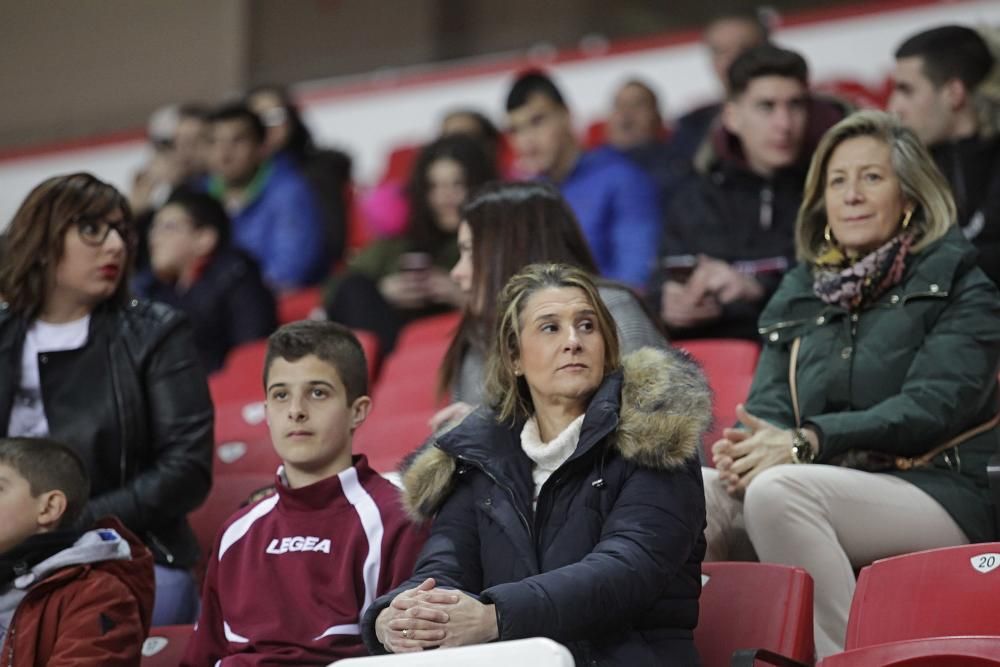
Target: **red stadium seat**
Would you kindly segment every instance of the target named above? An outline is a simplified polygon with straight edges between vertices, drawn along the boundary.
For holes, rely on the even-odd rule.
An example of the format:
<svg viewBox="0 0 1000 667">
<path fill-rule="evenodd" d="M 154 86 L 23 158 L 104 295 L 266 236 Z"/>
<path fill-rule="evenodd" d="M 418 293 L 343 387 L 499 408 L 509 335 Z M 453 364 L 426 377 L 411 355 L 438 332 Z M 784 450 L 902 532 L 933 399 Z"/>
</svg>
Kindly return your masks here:
<svg viewBox="0 0 1000 667">
<path fill-rule="evenodd" d="M 676 346 L 688 352 L 701 366 L 705 373 L 713 392 L 713 427 L 703 440 L 705 451 L 704 463 L 712 466 L 711 445 L 721 437 L 723 429 L 731 426 L 736 422 L 735 411 L 736 405 L 745 401 L 749 393 L 761 347 L 751 341 L 732 339 L 706 339 L 676 342 Z"/>
<path fill-rule="evenodd" d="M 353 444 L 354 453 L 367 455 L 370 467 L 383 474 L 397 471 L 404 458 L 413 452 L 423 444 L 431 434 L 428 421 L 435 411 L 415 412 L 397 414 L 375 407 L 368 419 L 355 433 Z"/>
<path fill-rule="evenodd" d="M 141 667 L 177 667 L 180 663 L 182 657 L 193 631 L 193 625 L 174 625 L 172 626 L 160 626 L 152 628 L 149 635 L 142 645 Z"/>
<path fill-rule="evenodd" d="M 825 658 L 818 664 L 822 667 L 996 667 L 1000 662 L 1000 636 L 960 636 L 919 639 L 875 645 L 848 651 Z"/>
<path fill-rule="evenodd" d="M 441 345 L 446 349 L 457 329 L 462 315 L 457 311 L 439 315 L 420 319 L 409 324 L 400 332 L 396 345 L 396 351 L 403 351 L 420 346 L 426 343 Z"/>
<path fill-rule="evenodd" d="M 380 360 L 379 353 L 380 355 L 379 343 L 376 334 L 369 331 L 354 328 L 353 332 L 359 341 L 364 352 L 368 369 L 369 392 L 373 391 L 374 384 L 376 380 Z"/>
<path fill-rule="evenodd" d="M 745 562 L 712 562 L 703 564 L 703 585 L 700 601 L 699 623 L 693 636 L 704 667 L 723 667 L 731 664 L 754 665 L 754 659 L 776 665 L 811 664 L 814 658 L 813 627 L 813 581 L 804 569 L 772 564 Z"/>
<path fill-rule="evenodd" d="M 257 340 L 235 347 L 229 354 L 224 367 L 209 377 L 209 387 L 213 402 L 217 406 L 228 403 L 243 403 L 253 401 L 260 401 L 264 400 L 263 381 L 263 363 L 266 350 L 266 340 Z"/>
<path fill-rule="evenodd" d="M 412 167 L 421 149 L 421 145 L 417 144 L 399 146 L 392 150 L 387 159 L 386 168 L 380 182 L 384 182 L 392 180 L 406 183 L 409 179 Z"/>
<path fill-rule="evenodd" d="M 912 655 L 918 647 L 914 640 L 973 635 L 1000 637 L 1000 543 L 985 543 L 929 550 L 880 560 L 862 569 L 852 602 L 846 637 L 845 647 L 853 659 L 861 660 L 865 650 L 881 651 L 873 647 L 893 643 L 912 642 L 908 647 L 898 646 L 898 650 Z M 869 664 L 873 663 L 847 662 L 848 658 L 838 656 L 824 661 L 823 665 Z M 952 642 L 949 649 L 954 649 L 959 643 Z M 930 648 L 933 641 L 922 646 Z"/>
<path fill-rule="evenodd" d="M 279 325 L 301 320 L 309 319 L 314 310 L 321 307 L 322 301 L 322 289 L 318 287 L 310 287 L 281 295 L 277 300 L 278 321 Z"/>
<path fill-rule="evenodd" d="M 195 571 L 200 581 L 203 576 L 206 563 L 211 555 L 217 533 L 224 522 L 245 503 L 252 493 L 266 487 L 273 485 L 275 478 L 275 471 L 268 474 L 246 474 L 216 475 L 212 488 L 204 503 L 197 509 L 188 515 L 189 520 L 197 540 L 201 554 Z"/>
</svg>

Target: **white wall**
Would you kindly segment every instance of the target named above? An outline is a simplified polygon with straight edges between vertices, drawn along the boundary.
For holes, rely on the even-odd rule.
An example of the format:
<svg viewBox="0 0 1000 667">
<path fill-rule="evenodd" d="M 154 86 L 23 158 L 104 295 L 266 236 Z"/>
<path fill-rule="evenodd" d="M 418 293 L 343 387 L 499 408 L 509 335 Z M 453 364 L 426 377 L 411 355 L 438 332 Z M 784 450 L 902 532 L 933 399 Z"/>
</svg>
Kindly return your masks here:
<svg viewBox="0 0 1000 667">
<path fill-rule="evenodd" d="M 480 107 L 499 121 L 510 73 L 528 64 L 527 59 L 511 60 L 511 67 L 500 73 L 460 76 L 435 83 L 405 84 L 407 73 L 400 74 L 400 87 L 364 93 L 339 93 L 344 82 L 328 81 L 303 84 L 298 91 L 304 95 L 304 115 L 320 143 L 340 146 L 354 155 L 356 179 L 363 184 L 378 178 L 386 152 L 399 143 L 425 140 L 433 133 L 443 110 L 458 105 Z M 860 14 L 853 18 L 801 23 L 776 30 L 775 41 L 804 53 L 811 66 L 813 81 L 848 78 L 874 84 L 881 82 L 891 69 L 893 48 L 907 35 L 941 23 L 1000 24 L 1000 3 L 995 0 L 967 0 L 872 14 Z M 675 115 L 717 94 L 716 83 L 698 44 L 686 44 L 559 63 L 550 68 L 559 81 L 581 127 L 605 114 L 614 90 L 626 77 L 640 76 L 659 89 L 669 115 Z M 135 170 L 144 161 L 145 149 L 142 142 L 133 141 L 36 157 L 0 160 L 0 228 L 6 225 L 18 204 L 34 185 L 53 174 L 86 169 L 126 190 Z"/>
</svg>

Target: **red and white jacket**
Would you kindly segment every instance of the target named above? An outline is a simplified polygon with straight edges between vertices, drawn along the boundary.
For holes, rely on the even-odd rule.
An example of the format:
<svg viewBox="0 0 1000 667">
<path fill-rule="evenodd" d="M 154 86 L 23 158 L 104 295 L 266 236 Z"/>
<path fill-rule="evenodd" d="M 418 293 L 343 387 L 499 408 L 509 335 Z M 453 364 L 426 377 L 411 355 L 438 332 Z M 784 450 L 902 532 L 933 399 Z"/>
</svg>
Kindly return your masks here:
<svg viewBox="0 0 1000 667">
<path fill-rule="evenodd" d="M 296 490 L 286 486 L 279 468 L 276 494 L 240 510 L 221 528 L 203 586 L 201 615 L 181 665 L 222 666 L 327 664 L 338 659 L 367 655 L 360 636 L 359 620 L 373 600 L 409 578 L 427 531 L 411 524 L 401 505 L 398 489 L 370 468 L 364 456 L 354 456 L 354 465 L 333 477 Z"/>
</svg>

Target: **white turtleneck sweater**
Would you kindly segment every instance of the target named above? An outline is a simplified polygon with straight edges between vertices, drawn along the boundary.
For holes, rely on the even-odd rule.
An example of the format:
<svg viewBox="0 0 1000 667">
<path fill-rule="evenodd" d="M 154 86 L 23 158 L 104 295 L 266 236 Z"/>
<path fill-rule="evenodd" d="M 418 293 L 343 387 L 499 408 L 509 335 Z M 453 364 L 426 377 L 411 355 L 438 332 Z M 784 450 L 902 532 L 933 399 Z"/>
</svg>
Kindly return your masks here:
<svg viewBox="0 0 1000 667">
<path fill-rule="evenodd" d="M 534 463 L 532 474 L 534 485 L 533 501 L 532 508 L 536 508 L 540 491 L 546 480 L 570 457 L 577 447 L 583 422 L 585 415 L 581 415 L 568 425 L 564 431 L 547 443 L 541 440 L 537 421 L 535 417 L 531 417 L 525 424 L 520 435 L 522 449 L 525 453 Z"/>
</svg>

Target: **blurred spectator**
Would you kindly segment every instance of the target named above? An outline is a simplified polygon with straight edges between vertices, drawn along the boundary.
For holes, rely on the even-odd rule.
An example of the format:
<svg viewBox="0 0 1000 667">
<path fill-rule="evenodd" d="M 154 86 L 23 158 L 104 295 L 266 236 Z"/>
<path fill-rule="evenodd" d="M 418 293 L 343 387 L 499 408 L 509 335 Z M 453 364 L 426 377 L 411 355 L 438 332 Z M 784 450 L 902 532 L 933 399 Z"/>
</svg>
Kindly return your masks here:
<svg viewBox="0 0 1000 667">
<path fill-rule="evenodd" d="M 377 185 L 366 194 L 361 204 L 366 225 L 379 237 L 396 236 L 405 232 L 409 221 L 409 211 L 405 183 L 395 179 L 387 179 Z M 480 112 L 470 108 L 459 108 L 446 113 L 442 119 L 438 136 L 466 135 L 478 141 L 488 160 L 495 165 L 498 174 L 505 175 L 503 166 L 500 162 L 500 150 L 502 139 L 499 131 L 490 119 Z"/>
<path fill-rule="evenodd" d="M 397 334 L 406 323 L 418 318 L 447 311 L 463 304 L 462 292 L 447 273 L 458 258 L 456 233 L 460 220 L 460 208 L 468 193 L 496 176 L 494 167 L 475 140 L 465 136 L 458 135 L 439 139 L 422 150 L 413 171 L 408 190 L 410 220 L 405 236 L 376 241 L 349 261 L 345 271 L 328 282 L 324 302 L 329 318 L 351 327 L 369 330 L 377 334 L 382 350 L 388 352 L 394 347 Z"/>
<path fill-rule="evenodd" d="M 471 137 L 480 142 L 483 149 L 489 159 L 497 164 L 498 171 L 502 171 L 498 162 L 502 137 L 496 125 L 482 113 L 474 109 L 466 108 L 459 108 L 448 111 L 442 119 L 439 136 L 448 136 L 459 134 Z"/>
<path fill-rule="evenodd" d="M 744 51 L 769 42 L 769 29 L 756 10 L 721 14 L 707 25 L 703 34 L 703 42 L 709 53 L 712 67 L 720 85 L 724 90 L 728 88 L 727 72 L 734 61 Z M 718 117 L 724 102 L 713 102 L 697 108 L 678 118 L 674 125 L 674 131 L 670 140 L 670 144 L 673 158 L 683 164 L 691 162 L 714 122 Z"/>
<path fill-rule="evenodd" d="M 532 175 L 540 177 L 556 184 L 575 212 L 602 274 L 609 278 L 640 286 L 644 283 L 654 256 L 659 230 L 659 210 L 654 184 L 639 168 L 613 148 L 603 147 L 584 152 L 574 135 L 569 109 L 554 82 L 541 71 L 530 71 L 520 75 L 511 87 L 506 100 L 507 119 L 512 143 L 522 168 Z"/>
<path fill-rule="evenodd" d="M 450 392 L 455 402 L 438 413 L 431 422 L 435 430 L 446 422 L 462 416 L 482 401 L 487 351 L 498 314 L 492 295 L 498 294 L 510 278 L 529 264 L 551 262 L 568 264 L 595 276 L 597 268 L 573 212 L 554 186 L 539 182 L 492 183 L 478 190 L 464 207 L 458 234 L 460 258 L 450 273 L 467 297 L 463 318 L 442 364 L 440 382 L 442 393 Z M 629 353 L 646 346 L 666 347 L 666 340 L 642 303 L 627 286 L 597 278 L 597 288 L 614 321 L 623 353 Z"/>
<path fill-rule="evenodd" d="M 686 164 L 678 164 L 665 140 L 667 133 L 663 123 L 658 97 L 654 90 L 643 81 L 632 79 L 623 84 L 616 93 L 607 124 L 607 142 L 632 159 L 653 181 L 657 188 L 661 209 L 669 200 L 672 189 L 686 170 Z"/>
<path fill-rule="evenodd" d="M 151 299 L 167 303 L 187 314 L 194 329 L 194 340 L 204 367 L 209 373 L 221 368 L 229 350 L 241 343 L 266 337 L 277 327 L 274 297 L 264 283 L 255 260 L 230 244 L 230 221 L 222 205 L 208 194 L 178 190 L 155 215 L 149 237 L 151 269 L 139 275 L 134 284 L 136 292 Z"/>
<path fill-rule="evenodd" d="M 977 89 L 987 78 L 994 65 L 994 58 L 982 37 L 974 29 L 954 25 L 939 27 L 916 34 L 905 40 L 895 52 L 894 88 L 888 108 L 928 146 L 937 165 L 951 185 L 958 209 L 958 222 L 964 234 L 979 250 L 979 265 L 995 283 L 1000 284 L 1000 137 L 995 116 L 989 115 L 981 119 L 978 108 Z"/>
<path fill-rule="evenodd" d="M 259 117 L 243 104 L 229 104 L 210 115 L 211 135 L 210 167 L 212 173 L 207 182 L 207 190 L 224 204 L 233 221 L 233 242 L 252 255 L 259 263 L 268 282 L 277 289 L 289 289 L 317 283 L 328 270 L 329 264 L 325 251 L 325 230 L 320 207 L 307 181 L 289 161 L 269 159 L 267 155 L 266 129 Z"/>
<path fill-rule="evenodd" d="M 807 144 L 810 121 L 819 126 L 812 134 L 817 135 L 833 123 L 821 115 L 810 118 L 807 62 L 797 53 L 765 44 L 744 53 L 732 64 L 729 74 L 729 98 L 722 112 L 723 125 L 714 132 L 715 155 L 678 189 L 666 216 L 659 263 L 650 285 L 649 299 L 666 323 L 671 336 L 684 338 L 733 337 L 757 340 L 757 318 L 785 272 L 794 261 L 794 225 L 811 150 Z"/>
<path fill-rule="evenodd" d="M 206 173 L 207 165 L 207 110 L 200 106 L 192 104 L 165 106 L 153 113 L 148 124 L 147 133 L 153 153 L 149 162 L 136 173 L 129 199 L 131 207 L 136 214 L 154 210 L 163 204 L 175 187 L 193 184 Z"/>
<path fill-rule="evenodd" d="M 266 84 L 252 89 L 247 96 L 247 105 L 260 116 L 267 130 L 266 150 L 275 161 L 290 161 L 307 179 L 317 197 L 326 221 L 327 255 L 335 262 L 342 259 L 346 244 L 351 182 L 351 158 L 343 152 L 327 148 L 321 149 L 316 146 L 310 131 L 303 121 L 299 109 L 286 88 Z"/>
<path fill-rule="evenodd" d="M 135 223 L 138 239 L 136 258 L 136 267 L 141 270 L 149 266 L 147 239 L 153 213 L 166 201 L 175 188 L 186 185 L 196 185 L 206 174 L 208 142 L 207 109 L 197 104 L 169 105 L 159 109 L 150 116 L 147 133 L 152 154 L 149 161 L 135 175 L 129 195 L 129 202 L 135 217 Z"/>
</svg>

